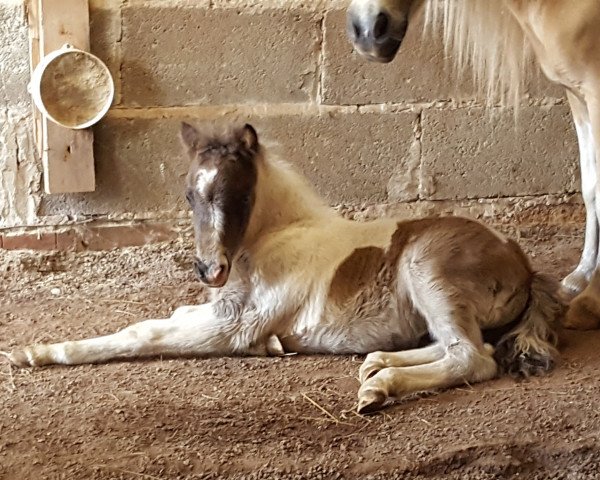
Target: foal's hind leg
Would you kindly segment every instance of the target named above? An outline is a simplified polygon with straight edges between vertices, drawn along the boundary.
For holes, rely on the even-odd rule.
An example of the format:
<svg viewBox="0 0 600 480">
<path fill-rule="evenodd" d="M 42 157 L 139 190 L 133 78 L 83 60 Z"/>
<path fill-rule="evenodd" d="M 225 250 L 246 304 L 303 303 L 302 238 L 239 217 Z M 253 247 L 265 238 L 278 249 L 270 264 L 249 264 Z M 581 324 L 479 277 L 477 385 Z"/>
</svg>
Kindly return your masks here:
<svg viewBox="0 0 600 480">
<path fill-rule="evenodd" d="M 567 95 L 570 103 L 576 129 L 579 146 L 582 193 L 586 210 L 586 222 L 584 246 L 580 261 L 575 270 L 562 281 L 566 296 L 572 296 L 578 294 L 586 287 L 597 264 L 599 235 L 598 231 L 599 227 L 598 222 L 596 193 L 597 185 L 596 151 L 591 121 L 587 106 L 584 102 L 568 90 Z"/>
<path fill-rule="evenodd" d="M 425 318 L 430 335 L 436 340 L 436 344 L 424 349 L 409 351 L 414 360 L 422 360 L 423 364 L 384 368 L 363 382 L 358 393 L 358 411 L 362 413 L 373 411 L 382 407 L 387 398 L 418 391 L 447 387 L 468 382 L 477 382 L 494 378 L 497 372 L 497 365 L 492 356 L 493 350 L 483 343 L 481 331 L 476 319 L 476 306 L 449 282 L 439 285 L 433 276 L 421 271 L 411 272 L 410 279 L 411 296 L 415 305 Z M 410 358 L 400 352 L 391 358 L 398 360 L 406 360 Z"/>
</svg>

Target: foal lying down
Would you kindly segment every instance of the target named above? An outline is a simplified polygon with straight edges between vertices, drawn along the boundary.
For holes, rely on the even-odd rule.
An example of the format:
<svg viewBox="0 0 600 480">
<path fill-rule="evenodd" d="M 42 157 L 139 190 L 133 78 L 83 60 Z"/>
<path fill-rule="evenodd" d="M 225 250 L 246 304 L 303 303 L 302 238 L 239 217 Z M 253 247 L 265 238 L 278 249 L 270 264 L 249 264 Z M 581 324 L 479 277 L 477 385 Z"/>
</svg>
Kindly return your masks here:
<svg viewBox="0 0 600 480">
<path fill-rule="evenodd" d="M 360 369 L 359 413 L 380 409 L 388 398 L 412 392 L 492 379 L 501 371 L 525 375 L 541 373 L 552 367 L 556 354 L 556 326 L 563 308 L 555 293 L 559 284 L 532 271 L 524 252 L 514 242 L 475 221 L 453 217 L 400 221 L 386 218 L 364 223 L 342 219 L 286 164 L 266 155 L 253 128 L 247 125 L 220 135 L 204 135 L 184 122 L 180 135 L 192 161 L 187 180 L 187 197 L 193 213 L 196 241 L 195 272 L 203 283 L 213 288 L 211 303 L 178 308 L 169 319 L 143 321 L 114 334 L 96 338 L 45 345 L 33 345 L 7 354 L 16 366 L 70 365 L 149 356 L 208 356 L 277 355 L 285 352 L 347 354 L 369 354 Z M 483 342 L 485 330 L 505 330 L 494 346 Z M 432 340 L 428 347 L 416 348 L 425 336 Z"/>
</svg>

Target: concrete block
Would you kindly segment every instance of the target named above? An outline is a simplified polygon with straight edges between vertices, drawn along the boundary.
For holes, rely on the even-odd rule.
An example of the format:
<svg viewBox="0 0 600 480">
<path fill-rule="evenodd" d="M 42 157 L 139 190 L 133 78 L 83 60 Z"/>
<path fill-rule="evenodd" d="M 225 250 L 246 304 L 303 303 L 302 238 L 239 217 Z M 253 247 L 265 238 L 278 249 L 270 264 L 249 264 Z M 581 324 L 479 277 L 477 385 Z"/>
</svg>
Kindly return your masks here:
<svg viewBox="0 0 600 480">
<path fill-rule="evenodd" d="M 568 107 L 564 106 L 549 107 L 528 107 L 521 109 L 516 126 L 512 111 L 503 110 L 491 117 L 490 112 L 480 109 L 424 110 L 422 124 L 422 183 L 430 186 L 430 191 L 425 194 L 426 199 L 454 199 L 513 196 L 571 192 L 578 190 L 578 152 L 575 133 Z"/>
<path fill-rule="evenodd" d="M 415 156 L 413 132 L 417 118 L 415 113 L 382 114 L 378 113 L 360 113 L 355 110 L 342 114 L 299 114 L 268 116 L 245 116 L 240 120 L 252 122 L 265 142 L 279 142 L 272 149 L 304 173 L 323 195 L 333 204 L 342 203 L 379 202 L 387 200 L 390 190 L 395 197 L 416 198 L 419 178 L 417 166 L 419 158 Z M 167 214 L 187 209 L 184 197 L 184 183 L 189 161 L 183 154 L 178 137 L 180 119 L 139 119 L 133 120 L 109 118 L 96 129 L 96 141 L 97 191 L 86 194 L 45 196 L 40 209 L 41 215 L 113 215 L 150 212 Z M 198 124 L 192 117 L 186 121 Z"/>
<path fill-rule="evenodd" d="M 9 2 L 8 4 L 0 2 L 0 108 L 10 108 L 26 106 L 30 105 L 30 97 L 27 91 L 30 73 L 28 29 L 24 6 Z"/>
<path fill-rule="evenodd" d="M 121 30 L 121 16 L 120 5 L 116 8 L 109 8 L 109 5 L 94 5 L 93 2 L 90 6 L 90 41 L 91 51 L 106 63 L 115 82 L 115 97 L 114 104 L 120 103 L 120 52 Z"/>
<path fill-rule="evenodd" d="M 418 196 L 419 180 L 419 160 L 418 143 L 414 135 L 418 115 L 410 112 L 388 113 L 354 113 L 334 113 L 313 117 L 298 116 L 255 119 L 256 126 L 264 132 L 264 136 L 281 144 L 281 155 L 296 166 L 331 204 L 343 204 L 376 203 L 386 201 L 391 197 L 397 201 L 414 199 Z"/>
<path fill-rule="evenodd" d="M 35 143 L 33 131 L 32 111 L 29 104 L 18 108 L 10 109 L 0 109 L 0 227 L 9 227 L 35 223 L 37 216 L 37 209 L 40 199 L 41 177 L 41 165 L 35 153 Z"/>
<path fill-rule="evenodd" d="M 318 62 L 321 41 L 318 15 L 310 12 L 272 9 L 254 14 L 243 10 L 163 7 L 133 4 L 123 8 L 122 66 L 123 104 L 130 106 L 165 106 L 182 105 L 312 101 L 316 98 Z"/>
<path fill-rule="evenodd" d="M 353 49 L 346 35 L 346 13 L 342 10 L 333 10 L 326 14 L 324 24 L 324 45 L 322 97 L 325 104 L 356 104 L 432 102 L 446 100 L 470 100 L 479 98 L 469 73 L 459 79 L 452 71 L 449 61 L 445 60 L 441 35 L 430 33 L 423 37 L 422 20 L 411 26 L 396 58 L 389 64 L 381 64 L 370 62 L 358 55 Z M 529 99 L 537 99 L 547 97 L 564 97 L 562 88 L 552 86 L 541 74 L 532 76 L 525 90 Z"/>
</svg>

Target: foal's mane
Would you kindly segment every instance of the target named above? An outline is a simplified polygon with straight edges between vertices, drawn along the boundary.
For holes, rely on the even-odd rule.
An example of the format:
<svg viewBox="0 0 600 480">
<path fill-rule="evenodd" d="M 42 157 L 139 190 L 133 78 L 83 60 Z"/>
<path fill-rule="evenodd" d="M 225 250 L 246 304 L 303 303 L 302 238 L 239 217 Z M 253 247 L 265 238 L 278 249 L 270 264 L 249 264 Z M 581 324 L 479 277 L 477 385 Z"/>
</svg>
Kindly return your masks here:
<svg viewBox="0 0 600 480">
<path fill-rule="evenodd" d="M 426 4 L 425 21 L 426 29 L 442 30 L 446 54 L 451 57 L 457 74 L 464 75 L 467 68 L 471 66 L 473 78 L 479 94 L 485 98 L 488 105 L 497 103 L 517 107 L 528 71 L 528 62 L 531 58 L 530 46 L 519 24 L 502 0 L 431 0 Z"/>
</svg>

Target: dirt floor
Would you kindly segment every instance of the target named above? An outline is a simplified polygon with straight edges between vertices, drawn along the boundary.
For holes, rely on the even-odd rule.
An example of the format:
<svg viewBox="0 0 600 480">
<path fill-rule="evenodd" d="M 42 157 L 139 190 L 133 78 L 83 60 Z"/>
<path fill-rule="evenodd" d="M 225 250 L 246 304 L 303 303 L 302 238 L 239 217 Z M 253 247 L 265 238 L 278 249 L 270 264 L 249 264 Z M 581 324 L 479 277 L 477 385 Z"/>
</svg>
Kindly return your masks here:
<svg viewBox="0 0 600 480">
<path fill-rule="evenodd" d="M 16 370 L 0 360 L 0 478 L 5 479 L 243 479 L 337 479 L 523 478 L 528 479 L 600 479 L 600 332 L 567 334 L 563 363 L 548 377 L 516 382 L 507 378 L 437 393 L 411 396 L 375 416 L 361 417 L 354 414 L 360 357 L 307 357 L 224 359 L 155 360 L 92 366 Z M 111 332 L 139 319 L 166 317 L 176 306 L 202 301 L 203 293 L 191 272 L 189 250 L 183 242 L 101 253 L 72 254 L 0 253 L 0 351 L 35 341 L 54 341 Z M 576 263 L 581 243 L 579 229 L 528 229 L 521 229 L 521 244 L 534 256 L 535 265 L 560 277 Z"/>
</svg>

